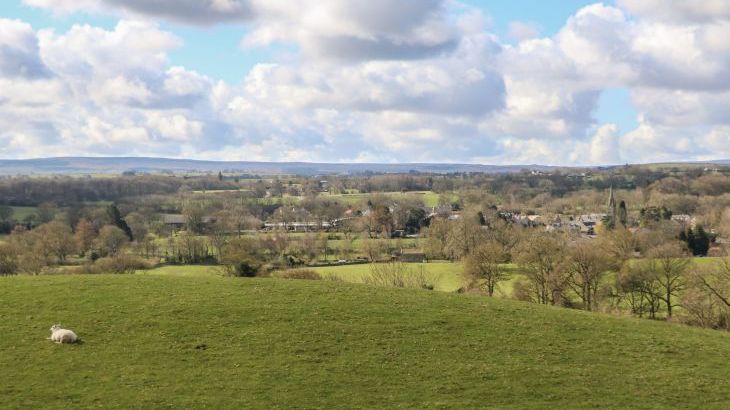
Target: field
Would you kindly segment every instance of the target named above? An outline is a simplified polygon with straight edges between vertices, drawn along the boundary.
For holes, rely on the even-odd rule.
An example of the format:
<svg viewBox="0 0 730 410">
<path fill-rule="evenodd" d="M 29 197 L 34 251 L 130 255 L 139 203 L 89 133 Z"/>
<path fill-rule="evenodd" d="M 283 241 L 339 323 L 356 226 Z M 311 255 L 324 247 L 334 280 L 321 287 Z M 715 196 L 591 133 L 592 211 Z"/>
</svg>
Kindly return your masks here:
<svg viewBox="0 0 730 410">
<path fill-rule="evenodd" d="M 13 218 L 17 221 L 22 221 L 26 218 L 37 213 L 37 207 L 11 207 L 13 210 Z"/>
<path fill-rule="evenodd" d="M 199 265 L 169 265 L 167 266 L 163 266 L 148 270 L 142 270 L 137 272 L 138 275 L 159 276 L 188 277 L 217 277 L 224 276 L 219 266 Z"/>
<path fill-rule="evenodd" d="M 431 191 L 414 191 L 405 193 L 397 192 L 387 192 L 381 194 L 395 198 L 400 198 L 409 197 L 421 199 L 424 203 L 424 206 L 431 207 L 437 206 L 439 201 L 439 194 Z M 340 199 L 345 203 L 352 205 L 360 204 L 368 199 L 373 194 L 365 193 L 349 193 L 347 194 L 322 194 L 321 197 L 326 198 Z"/>
<path fill-rule="evenodd" d="M 687 408 L 724 409 L 729 407 L 730 370 L 723 358 L 730 356 L 730 335 L 725 333 L 500 300 L 427 291 L 384 289 L 343 283 L 207 277 L 125 276 L 96 275 L 0 278 L 3 319 L 0 323 L 0 366 L 4 371 L 0 391 L 4 408 L 204 408 L 520 408 Z M 61 322 L 80 333 L 82 345 L 56 345 L 45 339 L 53 322 Z"/>
</svg>

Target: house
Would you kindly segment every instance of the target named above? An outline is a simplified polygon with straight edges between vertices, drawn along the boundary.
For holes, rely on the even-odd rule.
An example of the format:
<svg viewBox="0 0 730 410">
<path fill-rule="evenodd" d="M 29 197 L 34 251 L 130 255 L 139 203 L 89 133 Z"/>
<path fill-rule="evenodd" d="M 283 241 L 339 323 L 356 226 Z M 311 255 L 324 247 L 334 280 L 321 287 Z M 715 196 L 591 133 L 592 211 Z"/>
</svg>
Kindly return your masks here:
<svg viewBox="0 0 730 410">
<path fill-rule="evenodd" d="M 282 222 L 272 222 L 264 224 L 264 230 L 283 230 L 295 232 L 313 232 L 322 230 L 326 230 L 330 229 L 333 225 L 329 222 L 323 221 L 325 222 L 290 222 L 286 223 Z"/>
<path fill-rule="evenodd" d="M 589 235 L 595 235 L 596 228 L 604 222 L 608 216 L 607 214 L 599 213 L 594 213 L 592 214 L 587 214 L 579 216 L 577 221 L 579 226 L 580 232 Z"/>
<path fill-rule="evenodd" d="M 393 254 L 393 258 L 401 262 L 408 263 L 423 263 L 427 261 L 425 253 L 419 249 L 401 249 L 400 251 Z"/>
<path fill-rule="evenodd" d="M 180 214 L 161 214 L 161 220 L 163 224 L 176 230 L 181 230 L 185 228 L 187 224 L 188 220 L 184 215 Z M 216 218 L 212 216 L 204 216 L 201 221 L 203 225 L 208 225 L 212 224 L 216 222 Z"/>
<path fill-rule="evenodd" d="M 186 219 L 184 215 L 180 214 L 161 214 L 161 220 L 164 225 L 171 227 L 174 229 L 183 229 L 186 224 Z"/>
<path fill-rule="evenodd" d="M 556 215 L 551 222 L 546 224 L 546 231 L 550 232 L 555 231 L 572 231 L 579 232 L 581 229 L 581 224 L 575 221 L 574 217 L 566 215 Z"/>
<path fill-rule="evenodd" d="M 681 226 L 685 229 L 689 228 L 696 229 L 696 218 L 686 214 L 671 215 L 671 221 Z"/>
</svg>

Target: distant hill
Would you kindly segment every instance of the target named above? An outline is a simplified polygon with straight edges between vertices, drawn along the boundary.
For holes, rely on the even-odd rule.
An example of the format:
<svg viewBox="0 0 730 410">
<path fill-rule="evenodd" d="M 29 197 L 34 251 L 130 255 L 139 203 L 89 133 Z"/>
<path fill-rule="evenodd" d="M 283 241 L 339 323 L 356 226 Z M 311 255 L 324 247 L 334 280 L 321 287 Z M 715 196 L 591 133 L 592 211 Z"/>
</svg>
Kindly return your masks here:
<svg viewBox="0 0 730 410">
<path fill-rule="evenodd" d="M 433 173 L 474 172 L 502 173 L 519 172 L 525 169 L 536 170 L 549 170 L 553 167 L 534 165 L 523 166 L 519 165 L 498 166 L 494 165 L 409 163 L 400 164 L 354 163 L 265 162 L 233 161 L 210 161 L 183 159 L 136 157 L 61 157 L 19 160 L 0 160 L 0 175 L 35 174 L 78 174 L 99 173 L 116 174 L 129 171 L 156 173 L 167 172 L 212 172 L 225 171 L 265 175 L 282 174 L 316 175 L 325 174 L 352 174 L 368 172 L 381 173 L 406 173 L 411 171 Z"/>
<path fill-rule="evenodd" d="M 49 158 L 14 160 L 0 160 L 0 175 L 94 174 L 119 174 L 126 171 L 133 171 L 143 173 L 216 173 L 220 171 L 265 175 L 281 175 L 285 174 L 308 175 L 359 174 L 367 172 L 380 173 L 406 173 L 410 172 L 433 173 L 477 172 L 488 173 L 516 173 L 524 170 L 548 172 L 560 169 L 587 169 L 591 167 L 560 167 L 540 165 L 494 165 L 472 164 L 430 163 L 326 163 L 290 162 L 217 161 L 143 157 L 59 157 Z M 730 160 L 718 160 L 716 161 L 675 163 L 679 165 L 730 165 Z"/>
</svg>

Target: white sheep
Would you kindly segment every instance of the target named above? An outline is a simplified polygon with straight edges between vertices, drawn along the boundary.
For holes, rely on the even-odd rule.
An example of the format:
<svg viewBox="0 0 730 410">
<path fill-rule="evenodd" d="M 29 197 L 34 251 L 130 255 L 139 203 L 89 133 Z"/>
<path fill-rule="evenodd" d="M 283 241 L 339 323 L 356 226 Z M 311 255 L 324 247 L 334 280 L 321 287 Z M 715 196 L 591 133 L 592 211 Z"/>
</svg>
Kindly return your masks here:
<svg viewBox="0 0 730 410">
<path fill-rule="evenodd" d="M 53 333 L 49 339 L 59 344 L 64 343 L 74 343 L 78 341 L 77 335 L 72 331 L 67 329 L 63 329 L 60 324 L 54 324 L 49 330 Z"/>
</svg>

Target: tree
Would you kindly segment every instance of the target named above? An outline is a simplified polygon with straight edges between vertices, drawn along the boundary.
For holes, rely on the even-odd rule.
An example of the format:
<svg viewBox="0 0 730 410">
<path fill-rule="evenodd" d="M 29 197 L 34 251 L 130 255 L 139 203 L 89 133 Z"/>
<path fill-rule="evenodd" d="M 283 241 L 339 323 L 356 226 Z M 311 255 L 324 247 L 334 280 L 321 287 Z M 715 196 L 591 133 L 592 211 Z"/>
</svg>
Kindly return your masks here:
<svg viewBox="0 0 730 410">
<path fill-rule="evenodd" d="M 128 237 L 124 231 L 116 226 L 112 225 L 107 225 L 102 227 L 97 238 L 96 238 L 95 243 L 96 247 L 101 251 L 102 255 L 116 255 L 129 241 Z"/>
<path fill-rule="evenodd" d="M 367 257 L 370 262 L 374 262 L 378 260 L 386 251 L 386 247 L 383 240 L 366 237 L 362 239 L 361 244 L 362 251 Z"/>
<path fill-rule="evenodd" d="M 631 309 L 632 314 L 642 318 L 647 313 L 651 319 L 655 319 L 660 307 L 661 300 L 659 296 L 661 292 L 661 290 L 653 272 L 645 261 L 637 261 L 637 263 L 631 264 L 625 264 L 623 269 L 618 273 L 616 287 L 622 299 L 627 301 Z"/>
<path fill-rule="evenodd" d="M 47 259 L 54 257 L 59 261 L 64 261 L 68 255 L 74 252 L 76 247 L 72 232 L 69 226 L 62 222 L 58 221 L 53 221 L 42 225 L 32 232 L 36 239 L 39 249 Z"/>
<path fill-rule="evenodd" d="M 720 329 L 730 329 L 730 258 L 724 258 L 716 263 L 706 265 L 689 275 L 688 288 L 681 294 L 683 311 L 688 313 L 691 324 Z"/>
<path fill-rule="evenodd" d="M 556 304 L 562 301 L 567 278 L 564 271 L 565 247 L 565 239 L 560 235 L 554 235 L 546 233 L 536 233 L 521 243 L 517 250 L 517 260 L 520 268 L 532 286 L 532 290 L 537 302 L 543 304 Z"/>
<path fill-rule="evenodd" d="M 476 214 L 463 213 L 461 217 L 448 223 L 450 228 L 446 237 L 445 251 L 450 260 L 454 260 L 464 258 L 484 240 L 486 236 L 485 230 L 479 224 Z"/>
<path fill-rule="evenodd" d="M 617 265 L 616 260 L 600 246 L 596 246 L 593 242 L 584 240 L 573 244 L 568 249 L 566 263 L 565 267 L 568 273 L 568 284 L 581 299 L 585 310 L 595 310 L 597 305 L 597 297 L 599 286 L 609 270 L 614 269 Z"/>
<path fill-rule="evenodd" d="M 618 208 L 618 212 L 617 216 L 619 224 L 624 227 L 624 228 L 628 226 L 628 216 L 627 207 L 625 201 L 621 200 Z"/>
<path fill-rule="evenodd" d="M 682 292 L 681 302 L 688 324 L 726 330 L 730 329 L 730 258 L 724 258 L 715 263 L 699 266 L 697 270 L 688 274 L 688 288 Z"/>
<path fill-rule="evenodd" d="M 1 207 L 0 205 L 0 224 L 5 223 L 10 223 L 12 220 L 14 213 L 14 211 L 12 207 L 2 205 Z"/>
<path fill-rule="evenodd" d="M 16 248 L 10 244 L 0 242 L 0 276 L 13 275 L 18 272 L 18 252 Z"/>
<path fill-rule="evenodd" d="M 0 206 L 0 233 L 9 233 L 12 229 L 14 223 L 13 219 L 14 209 L 8 206 Z"/>
<path fill-rule="evenodd" d="M 264 258 L 262 254 L 262 250 L 259 242 L 252 238 L 244 236 L 244 237 L 231 239 L 224 247 L 220 258 L 223 267 L 223 271 L 230 276 L 241 277 L 253 277 L 257 275 L 263 264 Z"/>
<path fill-rule="evenodd" d="M 678 242 L 669 242 L 650 250 L 649 255 L 650 260 L 649 264 L 653 279 L 658 283 L 661 290 L 658 296 L 666 305 L 667 315 L 670 319 L 673 314 L 673 307 L 677 306 L 676 302 L 679 292 L 685 288 L 686 284 L 685 272 L 690 263 L 690 259 L 686 257 L 686 249 Z"/>
<path fill-rule="evenodd" d="M 509 278 L 508 270 L 506 269 L 505 264 L 509 259 L 509 254 L 505 252 L 502 245 L 494 241 L 488 241 L 476 247 L 466 258 L 464 265 L 464 272 L 472 281 L 476 286 L 485 286 L 488 296 L 493 296 L 497 284 Z"/>
<path fill-rule="evenodd" d="M 129 241 L 133 241 L 134 237 L 132 231 L 124 219 L 123 219 L 119 210 L 115 204 L 112 204 L 107 207 L 107 213 L 110 220 L 112 224 L 119 228 L 127 237 Z"/>
<path fill-rule="evenodd" d="M 185 219 L 187 230 L 193 233 L 198 234 L 202 234 L 204 229 L 205 209 L 201 204 L 194 202 L 189 202 L 184 205 L 183 212 Z"/>
<path fill-rule="evenodd" d="M 709 250 L 710 244 L 710 238 L 709 236 L 702 226 L 697 226 L 696 230 L 693 232 L 691 228 L 688 230 L 686 238 L 687 244 L 689 248 L 694 256 L 706 256 Z"/>
<path fill-rule="evenodd" d="M 44 202 L 39 205 L 36 212 L 38 216 L 39 220 L 41 224 L 49 222 L 53 220 L 58 212 L 58 208 L 55 203 L 48 202 Z"/>
<path fill-rule="evenodd" d="M 89 251 L 92 247 L 97 235 L 93 224 L 86 219 L 81 219 L 76 226 L 74 236 L 74 240 L 78 251 L 82 254 L 84 254 Z"/>
<path fill-rule="evenodd" d="M 698 271 L 694 277 L 700 281 L 698 282 L 724 305 L 730 309 L 730 258 L 724 258 L 714 266 L 708 270 L 702 271 Z"/>
<path fill-rule="evenodd" d="M 615 229 L 607 232 L 599 238 L 597 245 L 605 250 L 614 258 L 616 262 L 620 264 L 628 260 L 634 256 L 634 253 L 640 249 L 642 245 L 640 237 L 629 230 L 620 226 Z"/>
<path fill-rule="evenodd" d="M 130 212 L 124 219 L 130 229 L 132 233 L 132 237 L 136 240 L 142 240 L 149 232 L 148 225 L 145 216 L 140 213 L 136 212 Z"/>
</svg>

